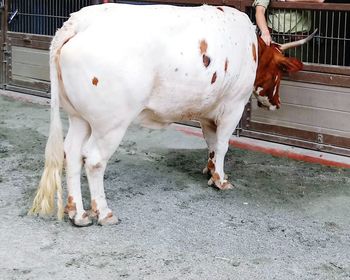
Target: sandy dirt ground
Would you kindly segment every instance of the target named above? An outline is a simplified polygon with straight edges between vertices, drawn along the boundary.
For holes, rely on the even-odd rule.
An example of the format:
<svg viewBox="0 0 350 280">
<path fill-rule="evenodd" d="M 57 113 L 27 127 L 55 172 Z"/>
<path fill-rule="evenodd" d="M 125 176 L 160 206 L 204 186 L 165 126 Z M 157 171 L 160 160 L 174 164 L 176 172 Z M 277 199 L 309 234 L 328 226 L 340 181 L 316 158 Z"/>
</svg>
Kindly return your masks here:
<svg viewBox="0 0 350 280">
<path fill-rule="evenodd" d="M 116 212 L 121 220 L 120 225 L 104 227 L 95 225 L 85 228 L 74 228 L 67 220 L 60 222 L 53 218 L 40 218 L 26 215 L 36 189 L 43 166 L 43 155 L 48 129 L 49 107 L 16 101 L 0 96 L 0 279 L 9 279 L 318 279 L 350 279 L 350 170 L 325 167 L 232 148 L 227 152 L 226 171 L 237 188 L 223 192 L 207 186 L 207 178 L 201 172 L 206 162 L 207 153 L 203 139 L 183 135 L 172 128 L 156 131 L 131 127 L 117 152 L 110 162 L 105 176 L 106 190 L 110 207 Z M 86 179 L 83 175 L 83 192 L 85 206 L 90 207 Z"/>
</svg>

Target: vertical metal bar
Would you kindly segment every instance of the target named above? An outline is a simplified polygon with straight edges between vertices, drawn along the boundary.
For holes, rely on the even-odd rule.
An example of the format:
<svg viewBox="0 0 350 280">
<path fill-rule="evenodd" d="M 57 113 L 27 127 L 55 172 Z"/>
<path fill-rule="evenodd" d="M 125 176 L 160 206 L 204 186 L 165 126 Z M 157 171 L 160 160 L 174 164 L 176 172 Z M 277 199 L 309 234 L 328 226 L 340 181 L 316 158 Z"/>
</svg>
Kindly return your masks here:
<svg viewBox="0 0 350 280">
<path fill-rule="evenodd" d="M 41 7 L 41 11 L 39 17 L 40 15 L 40 21 L 41 29 L 43 30 L 41 30 L 43 35 L 46 35 L 46 29 L 47 31 L 46 24 L 46 18 L 47 20 L 46 9 L 45 0 L 40 0 L 41 4 L 40 2 Z"/>
<path fill-rule="evenodd" d="M 300 58 L 303 62 L 304 60 L 304 55 L 303 57 L 304 51 L 304 45 L 302 45 L 300 51 Z M 303 37 L 304 32 L 305 24 L 304 26 L 304 21 L 302 21 L 302 29 L 301 33 Z M 303 9 L 301 12 L 301 18 L 304 19 L 305 17 L 305 12 Z"/>
<path fill-rule="evenodd" d="M 312 57 L 310 62 L 313 63 L 315 62 L 315 45 L 316 39 L 315 37 L 312 41 Z M 312 16 L 313 23 L 313 27 L 315 30 L 316 24 L 316 10 L 313 10 L 313 18 Z M 320 30 L 319 31 L 320 33 Z"/>
<path fill-rule="evenodd" d="M 294 41 L 296 38 L 296 32 L 295 34 L 296 29 L 296 27 L 294 31 L 294 36 L 292 36 L 293 32 L 292 31 L 292 19 L 294 15 L 295 22 L 297 22 L 298 12 L 296 9 L 294 10 L 293 10 L 290 16 L 291 17 L 290 20 L 289 34 L 293 39 Z M 293 48 L 293 56 L 296 57 L 297 55 L 297 48 Z"/>
<path fill-rule="evenodd" d="M 51 35 L 50 33 L 49 24 L 50 12 L 48 2 L 51 2 L 49 1 L 42 0 L 44 1 L 44 5 L 43 3 L 45 10 L 45 35 Z"/>
<path fill-rule="evenodd" d="M 53 35 L 52 20 L 52 19 L 54 15 L 54 13 L 52 9 L 52 1 L 48 1 L 48 16 L 47 20 L 48 28 L 48 35 Z"/>
<path fill-rule="evenodd" d="M 319 50 L 318 53 L 317 63 L 320 64 L 320 57 L 321 51 L 322 35 L 321 37 L 322 33 L 321 34 L 322 30 L 322 21 L 321 21 L 323 13 L 321 12 L 319 12 L 319 19 L 320 37 L 319 35 L 320 39 L 318 49 Z"/>
<path fill-rule="evenodd" d="M 330 47 L 330 63 L 332 66 L 333 62 L 333 52 L 334 36 L 334 11 L 332 11 L 331 16 L 331 35 L 330 44 L 331 42 Z"/>
<path fill-rule="evenodd" d="M 341 20 L 341 16 L 342 16 L 341 12 L 338 11 L 338 24 L 337 41 L 337 50 L 336 54 L 337 52 L 336 61 L 336 65 L 339 65 L 340 48 L 340 36 Z"/>
<path fill-rule="evenodd" d="M 8 31 L 8 16 L 9 0 L 4 0 L 4 3 L 3 1 L 4 6 L 2 16 L 2 23 L 1 21 L 2 27 L 2 43 L 1 60 L 3 77 L 2 82 L 5 87 L 8 82 L 9 78 L 8 64 L 7 61 L 6 53 L 4 53 L 8 51 L 8 39 L 7 35 Z"/>
<path fill-rule="evenodd" d="M 327 53 L 328 39 L 328 11 L 326 11 L 326 26 L 325 30 L 326 34 L 325 39 L 325 48 L 324 52 L 325 62 L 323 63 L 328 64 L 327 61 L 328 61 L 327 57 Z"/>
<path fill-rule="evenodd" d="M 347 36 L 347 29 L 348 21 L 347 17 L 348 13 L 346 12 L 345 11 L 344 24 L 344 42 L 343 46 L 344 44 L 343 53 L 343 64 L 341 65 L 345 66 L 346 64 L 346 59 L 345 61 L 346 55 L 346 43 L 349 38 L 345 37 Z M 350 55 L 350 51 L 348 51 L 348 55 Z"/>
<path fill-rule="evenodd" d="M 57 3 L 60 3 L 56 0 L 54 1 L 55 5 L 55 11 L 57 11 L 57 15 L 59 15 L 61 11 L 59 9 L 59 4 Z M 55 17 L 54 20 L 55 29 L 56 31 L 58 27 L 57 20 L 58 22 L 58 17 Z"/>
<path fill-rule="evenodd" d="M 38 24 L 39 19 L 37 14 L 38 6 L 40 6 L 40 4 L 38 3 L 33 3 L 34 0 L 32 0 L 32 4 L 31 9 L 29 12 L 29 16 L 28 14 L 30 25 L 29 24 L 30 32 L 31 33 L 39 33 L 40 35 L 40 32 Z"/>
<path fill-rule="evenodd" d="M 24 22 L 22 13 L 20 12 L 19 21 L 19 22 L 17 30 L 19 32 L 21 30 L 23 30 L 24 26 Z M 18 9 L 20 10 L 18 11 L 22 11 L 21 10 L 17 1 L 16 1 Z"/>
<path fill-rule="evenodd" d="M 29 8 L 30 2 L 29 0 L 26 6 L 26 15 L 24 15 L 24 27 L 23 25 L 24 32 L 28 33 L 29 30 L 27 30 L 28 28 L 28 18 L 27 14 L 29 13 Z"/>
<path fill-rule="evenodd" d="M 45 0 L 41 0 L 43 1 L 43 21 L 44 31 L 43 31 L 45 35 L 49 35 L 48 32 L 48 23 L 49 15 L 48 17 L 49 12 L 48 9 L 48 5 L 46 5 L 46 1 Z"/>
<path fill-rule="evenodd" d="M 30 33 L 30 18 L 29 16 L 30 10 L 29 8 L 33 5 L 30 2 L 30 0 L 28 1 L 27 10 L 27 11 L 25 15 L 25 24 L 24 29 L 25 27 L 25 33 Z"/>
<path fill-rule="evenodd" d="M 23 30 L 26 34 L 27 33 L 29 32 L 28 27 L 29 22 L 28 21 L 28 17 L 29 9 L 30 1 L 28 1 L 25 6 L 26 6 L 25 13 L 23 16 Z"/>
<path fill-rule="evenodd" d="M 283 43 L 282 39 L 283 39 L 281 35 L 281 31 L 279 27 L 277 30 L 276 34 L 277 33 L 278 42 L 281 43 Z M 278 15 L 277 20 L 278 27 L 282 26 L 281 25 L 281 14 L 279 11 Z M 275 16 L 273 16 L 273 20 L 275 20 Z M 276 23 L 273 23 L 273 27 L 274 25 Z"/>
<path fill-rule="evenodd" d="M 309 62 L 309 51 L 310 47 L 309 49 L 310 44 L 308 43 L 305 48 L 306 50 L 306 62 Z M 311 17 L 311 11 L 308 11 L 307 16 L 308 21 L 306 22 L 310 23 L 309 22 L 311 23 L 312 21 L 310 17 Z M 307 27 L 310 28 L 310 26 Z"/>
<path fill-rule="evenodd" d="M 43 0 L 39 0 L 39 7 L 36 8 L 37 18 L 38 32 L 39 30 L 40 34 L 45 34 L 45 25 L 44 8 L 43 4 L 44 6 Z"/>
<path fill-rule="evenodd" d="M 17 31 L 19 32 L 24 30 L 24 19 L 23 14 L 20 14 L 20 23 L 18 27 L 18 30 Z M 23 4 L 24 8 L 23 12 L 25 12 L 25 4 L 24 6 Z"/>
</svg>

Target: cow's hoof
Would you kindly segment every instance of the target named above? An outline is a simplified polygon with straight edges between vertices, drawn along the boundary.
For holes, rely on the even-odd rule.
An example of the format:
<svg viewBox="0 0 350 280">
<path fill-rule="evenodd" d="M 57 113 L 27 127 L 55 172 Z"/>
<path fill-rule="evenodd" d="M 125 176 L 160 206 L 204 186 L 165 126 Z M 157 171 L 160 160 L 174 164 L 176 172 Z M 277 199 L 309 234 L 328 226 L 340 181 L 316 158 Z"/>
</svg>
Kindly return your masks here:
<svg viewBox="0 0 350 280">
<path fill-rule="evenodd" d="M 218 188 L 220 190 L 226 190 L 233 189 L 234 187 L 231 183 L 226 180 L 224 180 L 221 184 L 220 180 L 215 180 L 214 182 L 213 177 L 210 179 L 209 178 L 208 185 L 211 186 Z"/>
<path fill-rule="evenodd" d="M 69 219 L 72 220 L 74 219 L 77 213 L 75 210 L 69 211 L 65 210 L 65 212 L 68 216 Z"/>
<path fill-rule="evenodd" d="M 91 226 L 93 223 L 92 219 L 89 217 L 87 213 L 84 213 L 81 218 L 78 218 L 76 214 L 72 219 L 69 215 L 69 219 L 73 225 L 77 227 L 84 227 Z"/>
<path fill-rule="evenodd" d="M 102 226 L 109 225 L 114 225 L 119 223 L 119 221 L 117 217 L 112 214 L 114 213 L 110 212 L 106 217 L 98 220 L 98 224 Z"/>
<path fill-rule="evenodd" d="M 223 183 L 218 186 L 215 187 L 217 187 L 221 190 L 226 190 L 233 189 L 234 187 L 231 183 L 225 180 Z"/>
</svg>

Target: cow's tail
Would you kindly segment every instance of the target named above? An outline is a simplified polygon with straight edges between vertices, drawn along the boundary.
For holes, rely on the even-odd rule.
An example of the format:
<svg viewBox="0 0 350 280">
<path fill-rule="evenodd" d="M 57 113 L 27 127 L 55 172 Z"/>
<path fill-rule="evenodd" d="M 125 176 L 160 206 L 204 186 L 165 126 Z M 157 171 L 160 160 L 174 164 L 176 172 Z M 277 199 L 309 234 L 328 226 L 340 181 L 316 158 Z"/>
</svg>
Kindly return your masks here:
<svg viewBox="0 0 350 280">
<path fill-rule="evenodd" d="M 29 212 L 30 214 L 48 215 L 53 213 L 55 209 L 55 193 L 57 193 L 57 215 L 60 220 L 63 218 L 64 212 L 63 206 L 61 177 L 62 173 L 64 158 L 64 149 L 62 127 L 60 116 L 60 97 L 65 106 L 67 102 L 67 97 L 65 93 L 61 74 L 60 63 L 60 55 L 61 49 L 66 42 L 75 35 L 74 24 L 66 24 L 70 22 L 68 21 L 61 29 L 57 31 L 50 48 L 50 69 L 51 91 L 51 113 L 49 137 L 48 138 L 45 150 L 45 166 L 32 207 Z"/>
</svg>

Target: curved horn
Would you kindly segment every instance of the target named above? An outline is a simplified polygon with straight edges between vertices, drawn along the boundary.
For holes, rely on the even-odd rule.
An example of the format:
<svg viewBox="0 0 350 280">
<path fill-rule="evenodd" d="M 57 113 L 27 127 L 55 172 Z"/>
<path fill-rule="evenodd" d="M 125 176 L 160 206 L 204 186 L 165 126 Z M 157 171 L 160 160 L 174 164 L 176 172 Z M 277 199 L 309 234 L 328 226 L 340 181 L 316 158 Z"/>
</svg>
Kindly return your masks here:
<svg viewBox="0 0 350 280">
<path fill-rule="evenodd" d="M 287 49 L 296 47 L 304 44 L 311 40 L 315 35 L 317 33 L 318 29 L 315 29 L 314 32 L 307 37 L 303 39 L 296 41 L 278 45 L 280 46 L 280 50 L 283 51 L 287 50 Z"/>
</svg>

